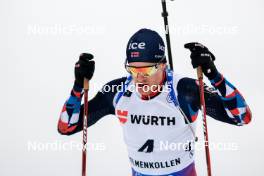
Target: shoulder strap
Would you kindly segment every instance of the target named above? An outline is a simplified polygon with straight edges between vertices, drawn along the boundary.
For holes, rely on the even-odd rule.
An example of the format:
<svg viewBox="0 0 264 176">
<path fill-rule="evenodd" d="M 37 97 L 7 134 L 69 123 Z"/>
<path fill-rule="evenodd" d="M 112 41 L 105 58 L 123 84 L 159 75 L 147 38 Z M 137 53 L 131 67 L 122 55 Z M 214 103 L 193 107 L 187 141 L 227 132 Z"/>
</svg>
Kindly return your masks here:
<svg viewBox="0 0 264 176">
<path fill-rule="evenodd" d="M 169 90 L 169 97 L 172 102 L 173 102 L 176 107 L 180 105 L 179 104 L 177 98 L 175 94 L 175 91 L 173 85 L 173 72 L 170 70 L 168 69 L 166 70 L 167 74 L 167 82 Z"/>
<path fill-rule="evenodd" d="M 132 76 L 130 75 L 129 75 L 126 80 L 124 86 L 122 86 L 122 90 L 118 92 L 117 96 L 115 100 L 115 106 L 119 101 L 122 96 L 123 96 L 126 91 L 128 86 L 132 80 Z"/>
</svg>

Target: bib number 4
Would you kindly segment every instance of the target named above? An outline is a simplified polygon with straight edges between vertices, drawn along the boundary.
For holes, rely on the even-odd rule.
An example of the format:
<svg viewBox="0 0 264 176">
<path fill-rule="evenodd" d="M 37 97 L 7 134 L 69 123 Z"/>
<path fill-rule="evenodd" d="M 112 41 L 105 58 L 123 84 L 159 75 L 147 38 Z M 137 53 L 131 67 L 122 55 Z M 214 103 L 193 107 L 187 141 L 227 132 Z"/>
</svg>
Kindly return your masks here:
<svg viewBox="0 0 264 176">
<path fill-rule="evenodd" d="M 152 139 L 148 139 L 144 144 L 138 151 L 138 152 L 142 152 L 149 153 L 153 152 L 154 148 L 154 140 Z"/>
</svg>

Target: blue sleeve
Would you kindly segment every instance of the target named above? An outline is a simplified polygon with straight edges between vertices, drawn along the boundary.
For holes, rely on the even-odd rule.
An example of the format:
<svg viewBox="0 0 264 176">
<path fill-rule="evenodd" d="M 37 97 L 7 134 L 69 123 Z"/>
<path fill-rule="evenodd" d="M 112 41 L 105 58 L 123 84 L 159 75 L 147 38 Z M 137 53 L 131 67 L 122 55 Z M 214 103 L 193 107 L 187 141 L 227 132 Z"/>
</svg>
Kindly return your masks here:
<svg viewBox="0 0 264 176">
<path fill-rule="evenodd" d="M 82 130 L 83 120 L 83 105 L 81 105 L 82 89 L 75 85 L 72 90 L 70 97 L 65 102 L 61 112 L 58 124 L 58 130 L 60 134 L 66 135 L 70 135 L 78 132 Z M 125 82 L 126 78 L 124 77 L 111 81 L 103 86 L 112 87 L 111 91 L 99 91 L 93 99 L 88 102 L 88 120 L 87 118 L 88 127 L 94 124 L 103 117 L 110 114 L 115 114 L 115 110 L 113 104 L 113 100 L 115 96 L 118 91 L 118 86 Z"/>
<path fill-rule="evenodd" d="M 213 87 L 209 87 L 205 85 L 204 93 L 205 97 L 206 111 L 207 115 L 219 121 L 231 124 L 240 126 L 241 125 L 248 124 L 251 120 L 251 113 L 249 108 L 244 99 L 237 89 L 229 82 L 219 73 L 214 80 L 210 80 Z M 198 112 L 200 108 L 200 102 L 199 89 L 198 82 L 194 79 L 188 78 L 184 78 L 179 81 L 177 88 L 180 106 L 188 118 L 191 122 L 195 121 L 198 115 Z"/>
</svg>

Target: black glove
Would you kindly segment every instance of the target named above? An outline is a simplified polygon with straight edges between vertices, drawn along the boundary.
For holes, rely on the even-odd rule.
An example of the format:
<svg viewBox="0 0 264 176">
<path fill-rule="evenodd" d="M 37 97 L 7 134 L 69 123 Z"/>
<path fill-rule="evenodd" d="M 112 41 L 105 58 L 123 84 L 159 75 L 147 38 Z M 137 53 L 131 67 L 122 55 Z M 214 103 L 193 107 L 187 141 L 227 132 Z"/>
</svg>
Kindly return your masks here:
<svg viewBox="0 0 264 176">
<path fill-rule="evenodd" d="M 196 67 L 201 66 L 204 74 L 211 80 L 215 78 L 218 72 L 213 61 L 215 60 L 215 56 L 209 51 L 207 47 L 203 46 L 202 44 L 193 42 L 194 43 L 188 43 L 184 45 L 185 48 L 190 50 L 191 51 L 191 55 L 190 55 L 192 62 L 193 69 L 194 68 L 198 68 Z"/>
<path fill-rule="evenodd" d="M 95 67 L 95 62 L 91 59 L 93 59 L 93 55 L 91 54 L 86 53 L 82 53 L 79 58 L 79 60 L 75 65 L 75 85 L 76 83 L 79 87 L 83 88 L 83 87 L 84 78 L 88 78 L 86 79 L 91 80 L 92 77 L 94 73 Z"/>
</svg>

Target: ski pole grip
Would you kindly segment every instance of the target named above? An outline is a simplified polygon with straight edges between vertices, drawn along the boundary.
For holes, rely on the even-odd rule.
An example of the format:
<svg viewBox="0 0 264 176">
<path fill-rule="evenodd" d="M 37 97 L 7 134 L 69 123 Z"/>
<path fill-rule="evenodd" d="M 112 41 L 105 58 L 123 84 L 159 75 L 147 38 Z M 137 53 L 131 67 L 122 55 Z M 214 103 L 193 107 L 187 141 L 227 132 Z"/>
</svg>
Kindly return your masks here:
<svg viewBox="0 0 264 176">
<path fill-rule="evenodd" d="M 203 74 L 202 67 L 200 66 L 198 66 L 197 71 L 197 76 L 199 80 L 202 79 L 203 79 Z"/>
<path fill-rule="evenodd" d="M 89 90 L 89 80 L 86 78 L 84 78 L 84 85 L 83 83 L 84 87 L 84 90 Z"/>
</svg>

